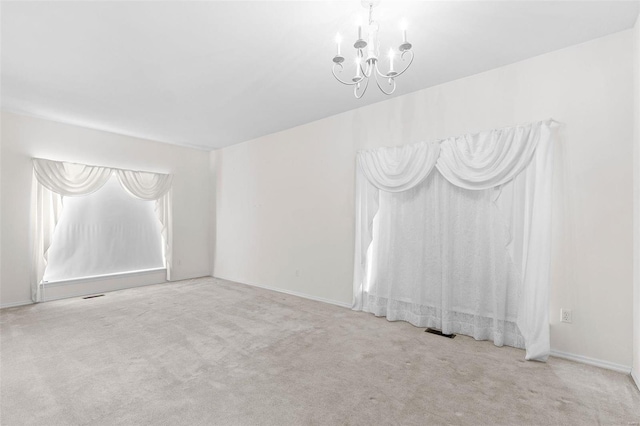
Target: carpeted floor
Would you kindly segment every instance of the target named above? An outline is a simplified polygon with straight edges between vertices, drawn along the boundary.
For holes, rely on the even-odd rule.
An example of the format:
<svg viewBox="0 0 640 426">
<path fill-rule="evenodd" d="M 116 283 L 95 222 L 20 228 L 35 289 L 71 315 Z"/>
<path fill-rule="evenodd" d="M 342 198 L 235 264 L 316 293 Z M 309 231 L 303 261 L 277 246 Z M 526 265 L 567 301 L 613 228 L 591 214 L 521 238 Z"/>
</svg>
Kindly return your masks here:
<svg viewBox="0 0 640 426">
<path fill-rule="evenodd" d="M 414 424 L 517 425 L 536 424 L 588 425 L 593 424 L 640 425 L 640 395 L 629 376 L 552 357 L 548 363 L 525 362 L 523 351 L 459 336 L 448 339 L 424 333 L 423 329 L 322 303 L 216 279 L 208 278 L 118 291 L 93 299 L 73 299 L 1 310 L 0 411 L 2 425 L 137 425 L 330 425 Z"/>
</svg>

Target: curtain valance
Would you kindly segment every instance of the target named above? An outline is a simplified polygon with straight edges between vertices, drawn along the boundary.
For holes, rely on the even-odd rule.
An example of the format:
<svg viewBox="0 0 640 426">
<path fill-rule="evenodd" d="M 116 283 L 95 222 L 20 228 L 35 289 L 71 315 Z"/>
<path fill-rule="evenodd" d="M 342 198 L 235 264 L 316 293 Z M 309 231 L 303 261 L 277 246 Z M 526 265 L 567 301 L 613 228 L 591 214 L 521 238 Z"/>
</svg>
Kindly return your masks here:
<svg viewBox="0 0 640 426">
<path fill-rule="evenodd" d="M 363 172 L 371 184 L 380 189 L 391 192 L 403 191 L 413 187 L 422 181 L 431 171 L 436 163 L 440 147 L 438 143 L 417 143 L 409 145 L 367 151 L 359 153 L 357 160 Z"/>
<path fill-rule="evenodd" d="M 102 187 L 108 180 L 113 172 L 112 168 L 60 162 L 42 159 L 33 159 L 34 173 L 39 183 L 52 192 L 65 196 L 74 196 L 87 195 L 96 191 Z"/>
<path fill-rule="evenodd" d="M 449 182 L 459 187 L 472 190 L 486 189 L 499 186 L 511 180 L 530 163 L 538 143 L 541 137 L 547 138 L 549 134 L 549 121 L 528 125 L 496 130 L 477 134 L 450 138 L 441 142 L 440 153 L 436 166 L 438 170 Z"/>
<path fill-rule="evenodd" d="M 62 200 L 64 196 L 85 196 L 101 189 L 115 172 L 123 189 L 132 196 L 144 200 L 155 200 L 155 210 L 162 227 L 162 235 L 164 243 L 164 254 L 168 280 L 170 280 L 172 259 L 172 232 L 171 195 L 172 175 L 128 170 L 63 162 L 34 158 L 33 163 L 34 171 L 32 213 L 33 252 L 32 279 L 32 299 L 36 302 L 43 301 L 42 288 L 42 281 L 47 263 L 48 252 L 56 225 L 62 212 L 63 205 Z"/>
<path fill-rule="evenodd" d="M 530 163 L 540 138 L 548 138 L 551 119 L 530 124 L 449 138 L 438 142 L 421 142 L 404 146 L 388 147 L 358 152 L 357 162 L 363 174 L 375 188 L 390 192 L 405 191 L 422 182 L 431 172 L 434 166 L 452 184 L 469 190 L 479 190 L 499 186 L 511 180 Z"/>
<path fill-rule="evenodd" d="M 376 313 L 395 312 L 392 317 L 406 320 L 421 326 L 427 312 L 431 315 L 427 322 L 450 330 L 463 324 L 462 317 L 484 322 L 484 334 L 458 331 L 475 337 L 492 335 L 496 344 L 523 339 L 527 359 L 546 360 L 550 350 L 548 316 L 548 294 L 550 267 L 551 176 L 552 170 L 551 127 L 553 119 L 534 123 L 445 139 L 437 143 L 420 143 L 399 147 L 362 151 L 356 155 L 356 213 L 353 309 Z M 497 273 L 493 263 L 496 255 L 502 271 L 497 279 L 479 279 L 478 294 L 492 294 L 497 290 L 481 287 L 485 284 L 511 283 L 512 289 L 501 288 L 495 306 L 503 306 L 502 316 L 489 319 L 487 312 L 475 313 L 464 307 L 457 311 L 450 311 L 456 300 L 444 295 L 454 290 L 443 287 L 435 301 L 427 302 L 426 287 L 419 287 L 414 294 L 422 294 L 423 305 L 408 297 L 397 285 L 430 286 L 433 282 L 456 283 L 458 291 L 465 292 L 466 279 L 460 278 L 473 261 L 487 266 L 489 272 Z M 479 250 L 468 246 L 470 240 L 484 242 L 476 230 L 493 229 L 491 250 Z M 431 263 L 414 253 L 402 254 L 406 247 L 417 243 Z M 514 340 L 503 339 L 504 325 L 517 327 L 521 336 L 510 332 Z M 379 239 L 394 246 L 382 248 L 373 243 L 374 238 Z M 383 206 L 384 214 L 374 230 L 374 220 Z M 389 265 L 393 257 L 400 262 L 398 271 Z M 475 239 L 465 237 L 463 229 L 477 234 Z M 372 258 L 379 258 L 385 265 L 372 265 Z M 396 272 L 408 275 L 402 280 Z M 506 318 L 515 312 L 518 318 Z"/>
<path fill-rule="evenodd" d="M 166 194 L 170 189 L 172 182 L 172 175 L 131 171 L 129 170 L 117 170 L 116 172 L 119 180 L 124 189 L 131 195 L 142 200 L 155 200 Z"/>
<path fill-rule="evenodd" d="M 54 161 L 45 159 L 33 158 L 35 176 L 39 183 L 52 192 L 65 196 L 75 196 L 88 195 L 98 190 L 106 183 L 114 172 L 122 186 L 130 195 L 143 200 L 157 200 L 166 194 L 171 187 L 173 175 L 129 170 L 99 166 L 95 166 L 65 162 Z"/>
</svg>

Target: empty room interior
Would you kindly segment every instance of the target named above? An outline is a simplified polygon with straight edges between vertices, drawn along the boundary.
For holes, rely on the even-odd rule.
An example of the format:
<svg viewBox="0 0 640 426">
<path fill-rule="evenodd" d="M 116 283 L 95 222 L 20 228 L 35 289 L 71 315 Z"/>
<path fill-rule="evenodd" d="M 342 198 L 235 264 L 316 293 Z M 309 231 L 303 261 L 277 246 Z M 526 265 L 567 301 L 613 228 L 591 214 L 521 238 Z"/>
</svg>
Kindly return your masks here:
<svg viewBox="0 0 640 426">
<path fill-rule="evenodd" d="M 0 1 L 0 425 L 640 425 L 640 1 L 440 1 L 344 0 L 334 1 Z"/>
</svg>

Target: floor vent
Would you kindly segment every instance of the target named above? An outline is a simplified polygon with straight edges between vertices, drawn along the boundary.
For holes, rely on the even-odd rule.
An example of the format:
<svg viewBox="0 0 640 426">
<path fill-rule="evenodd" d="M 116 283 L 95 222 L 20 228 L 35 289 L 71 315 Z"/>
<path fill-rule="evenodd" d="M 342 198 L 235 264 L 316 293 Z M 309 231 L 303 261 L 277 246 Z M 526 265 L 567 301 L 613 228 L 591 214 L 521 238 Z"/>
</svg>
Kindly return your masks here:
<svg viewBox="0 0 640 426">
<path fill-rule="evenodd" d="M 439 330 L 431 328 L 427 328 L 425 331 L 425 332 L 437 335 L 444 337 L 451 338 L 453 338 L 457 335 L 453 334 L 443 334 L 441 330 Z"/>
<path fill-rule="evenodd" d="M 104 296 L 104 294 L 97 294 L 99 295 L 94 295 L 83 297 L 83 299 L 88 299 L 100 297 Z"/>
</svg>

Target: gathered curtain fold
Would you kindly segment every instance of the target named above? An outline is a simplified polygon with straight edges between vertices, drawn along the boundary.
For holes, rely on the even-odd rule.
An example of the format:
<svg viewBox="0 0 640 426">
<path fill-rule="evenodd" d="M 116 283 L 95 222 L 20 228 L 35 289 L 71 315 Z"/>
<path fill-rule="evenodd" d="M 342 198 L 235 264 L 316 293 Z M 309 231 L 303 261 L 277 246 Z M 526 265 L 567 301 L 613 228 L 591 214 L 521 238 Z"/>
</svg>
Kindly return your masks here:
<svg viewBox="0 0 640 426">
<path fill-rule="evenodd" d="M 440 200 L 445 206 L 421 205 L 420 209 L 430 209 L 429 218 L 437 223 L 428 224 L 432 237 L 439 241 L 426 243 L 427 251 L 442 251 L 441 262 L 467 262 L 454 254 L 465 251 L 466 239 L 456 235 L 455 216 L 474 221 L 476 230 L 484 218 L 469 216 L 470 199 L 477 203 L 478 211 L 489 216 L 491 221 L 503 221 L 502 225 L 495 227 L 496 241 L 503 241 L 503 248 L 491 253 L 503 253 L 508 259 L 503 267 L 513 289 L 503 289 L 503 294 L 517 294 L 517 318 L 513 319 L 523 337 L 527 359 L 546 360 L 550 350 L 548 316 L 548 289 L 549 285 L 551 184 L 552 164 L 551 131 L 552 119 L 529 124 L 442 140 L 439 144 L 423 142 L 402 147 L 382 148 L 358 153 L 356 169 L 356 224 L 353 309 L 377 313 L 391 310 L 414 309 L 395 316 L 425 327 L 424 312 L 437 312 L 439 325 L 445 329 L 467 313 L 447 313 L 445 305 L 455 303 L 455 292 L 442 288 L 442 303 L 408 308 L 413 303 L 405 294 L 392 301 L 388 294 L 373 294 L 377 288 L 376 280 L 386 277 L 393 282 L 392 275 L 377 272 L 372 258 L 380 251 L 372 242 L 381 235 L 401 234 L 402 223 L 389 220 L 389 212 L 385 211 L 385 222 L 375 234 L 374 220 L 380 209 L 381 193 L 397 193 L 384 197 L 402 216 L 415 207 L 418 196 L 432 204 Z M 454 265 L 442 265 L 442 283 L 447 282 L 460 275 Z M 434 229 L 447 226 L 454 242 L 445 242 Z M 435 169 L 446 181 L 429 177 Z M 493 254 L 477 253 L 473 256 L 489 256 L 486 261 L 491 262 Z M 492 333 L 496 344 L 503 344 L 503 339 Z M 500 321 L 504 329 L 504 319 L 493 318 L 493 327 Z M 408 281 L 419 282 L 425 277 L 413 276 Z M 383 259 L 388 270 L 393 270 L 388 259 Z M 411 242 L 422 237 L 409 233 Z M 406 257 L 390 253 L 403 263 Z M 384 304 L 384 308 L 374 307 L 371 303 Z M 500 197 L 505 187 L 509 196 Z M 455 211 L 464 205 L 465 211 Z M 402 244 L 393 250 L 403 250 Z M 493 213 L 492 204 L 499 214 Z M 464 190 L 472 191 L 466 196 Z"/>
<path fill-rule="evenodd" d="M 474 190 L 488 189 L 499 186 L 511 180 L 529 164 L 533 156 L 544 127 L 541 122 L 533 125 L 515 127 L 476 134 L 449 138 L 441 142 L 440 153 L 436 166 L 439 172 L 452 184 L 465 189 Z"/>
<path fill-rule="evenodd" d="M 42 159 L 33 159 L 34 172 L 38 182 L 51 191 L 62 196 L 77 196 L 88 195 L 100 189 L 108 180 L 114 171 L 111 168 L 53 161 Z"/>
<path fill-rule="evenodd" d="M 85 196 L 95 192 L 105 185 L 112 175 L 116 173 L 121 184 L 127 193 L 139 199 L 156 201 L 156 214 L 162 226 L 162 236 L 164 240 L 165 261 L 167 272 L 167 280 L 170 280 L 172 243 L 171 202 L 171 191 L 172 175 L 124 170 L 106 167 L 63 162 L 34 158 L 33 163 L 34 176 L 32 192 L 32 272 L 31 276 L 32 298 L 34 302 L 44 301 L 42 282 L 48 260 L 48 253 L 54 232 L 63 208 L 63 196 Z"/>
<path fill-rule="evenodd" d="M 368 181 L 376 188 L 390 192 L 404 191 L 413 187 L 421 182 L 430 174 L 438 159 L 440 148 L 439 143 L 417 143 L 413 144 L 376 150 L 366 151 L 357 156 L 357 160 Z"/>
<path fill-rule="evenodd" d="M 116 172 L 118 179 L 125 190 L 131 195 L 142 200 L 156 200 L 162 197 L 170 190 L 172 182 L 172 175 L 124 170 L 117 169 Z"/>
</svg>

